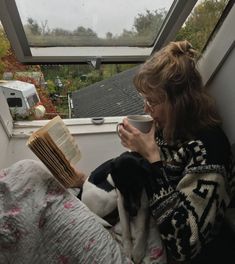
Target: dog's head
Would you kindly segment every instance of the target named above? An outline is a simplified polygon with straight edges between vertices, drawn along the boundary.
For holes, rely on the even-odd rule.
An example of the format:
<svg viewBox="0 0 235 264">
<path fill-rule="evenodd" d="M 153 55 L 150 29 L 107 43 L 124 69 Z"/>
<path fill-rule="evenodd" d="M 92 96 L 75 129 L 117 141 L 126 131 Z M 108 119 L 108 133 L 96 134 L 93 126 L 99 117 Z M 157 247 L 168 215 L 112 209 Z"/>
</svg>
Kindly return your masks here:
<svg viewBox="0 0 235 264">
<path fill-rule="evenodd" d="M 139 154 L 132 152 L 125 152 L 118 157 L 113 160 L 111 167 L 111 172 L 112 178 L 117 189 L 119 190 L 123 197 L 124 202 L 124 206 L 130 216 L 136 216 L 141 204 L 141 198 L 142 192 L 144 188 L 144 177 L 146 177 L 147 170 L 142 164 L 141 160 L 143 160 Z"/>
</svg>

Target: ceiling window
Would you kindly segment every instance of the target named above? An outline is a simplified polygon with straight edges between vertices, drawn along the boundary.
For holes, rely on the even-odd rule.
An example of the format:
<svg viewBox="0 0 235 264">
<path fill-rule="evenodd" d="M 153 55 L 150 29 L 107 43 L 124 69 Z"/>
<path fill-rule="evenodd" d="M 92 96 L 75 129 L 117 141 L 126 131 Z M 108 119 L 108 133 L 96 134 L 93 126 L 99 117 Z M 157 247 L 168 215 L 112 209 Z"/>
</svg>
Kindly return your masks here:
<svg viewBox="0 0 235 264">
<path fill-rule="evenodd" d="M 142 62 L 156 49 L 160 48 L 163 44 L 173 39 L 176 33 L 183 23 L 197 1 L 193 0 L 189 1 L 185 0 L 167 0 L 163 1 L 159 0 L 104 0 L 102 1 L 94 0 L 0 0 L 0 17 L 9 39 L 12 43 L 14 49 L 19 60 L 25 63 L 85 63 L 90 62 L 95 66 L 100 63 L 133 62 Z"/>
<path fill-rule="evenodd" d="M 172 4 L 173 0 L 159 1 L 147 0 L 143 1 L 129 0 L 120 0 L 116 1 L 104 0 L 102 2 L 94 0 L 59 0 L 43 0 L 39 1 L 27 0 L 16 0 L 16 3 L 26 36 L 28 42 L 31 47 L 37 47 L 44 46 L 48 47 L 55 46 L 63 47 L 65 46 L 74 47 L 78 46 L 82 47 L 87 46 L 152 46 L 157 35 Z"/>
<path fill-rule="evenodd" d="M 180 0 L 176 1 L 170 0 L 165 1 L 153 0 L 142 1 L 138 0 L 122 0 L 116 1 L 104 0 L 101 5 L 99 0 L 52 0 L 48 1 L 42 0 L 38 1 L 32 0 L 0 0 L 0 17 L 9 39 L 19 60 L 27 64 L 39 64 L 45 80 L 43 83 L 45 87 L 38 90 L 40 98 L 47 98 L 42 103 L 46 105 L 46 118 L 52 117 L 57 113 L 64 118 L 69 118 L 103 116 L 120 116 L 130 114 L 143 114 L 143 103 L 133 85 L 132 80 L 136 66 L 169 41 L 187 39 L 192 43 L 193 47 L 202 52 L 207 44 L 212 38 L 232 4 L 233 0 L 210 0 L 188 1 Z"/>
</svg>

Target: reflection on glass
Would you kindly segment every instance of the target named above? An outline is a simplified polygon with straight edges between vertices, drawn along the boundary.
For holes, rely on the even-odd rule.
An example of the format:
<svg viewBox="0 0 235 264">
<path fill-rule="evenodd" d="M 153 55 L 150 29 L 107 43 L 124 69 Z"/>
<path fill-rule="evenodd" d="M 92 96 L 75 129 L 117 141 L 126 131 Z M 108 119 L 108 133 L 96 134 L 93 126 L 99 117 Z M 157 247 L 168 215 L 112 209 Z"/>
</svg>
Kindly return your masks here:
<svg viewBox="0 0 235 264">
<path fill-rule="evenodd" d="M 43 0 L 16 0 L 17 5 L 27 38 L 31 46 L 120 46 L 124 45 L 135 46 L 148 46 L 152 45 L 161 26 L 171 5 L 174 0 L 167 0 L 163 1 L 159 0 L 102 0 Z"/>
</svg>

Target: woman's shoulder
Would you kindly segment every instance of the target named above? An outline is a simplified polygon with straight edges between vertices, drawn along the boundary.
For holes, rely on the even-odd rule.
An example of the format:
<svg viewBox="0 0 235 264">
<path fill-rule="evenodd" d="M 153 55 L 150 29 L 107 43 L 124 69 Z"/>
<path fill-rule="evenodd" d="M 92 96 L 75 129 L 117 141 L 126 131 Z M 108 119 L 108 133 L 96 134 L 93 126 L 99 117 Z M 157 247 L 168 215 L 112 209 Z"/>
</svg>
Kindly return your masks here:
<svg viewBox="0 0 235 264">
<path fill-rule="evenodd" d="M 228 139 L 225 133 L 221 127 L 214 127 L 212 128 L 204 129 L 198 133 L 197 139 L 201 141 L 207 149 L 212 151 L 213 150 L 217 152 L 223 151 L 222 152 L 226 151 L 230 152 L 231 147 Z"/>
<path fill-rule="evenodd" d="M 197 134 L 196 137 L 201 138 L 201 139 L 210 141 L 211 140 L 224 140 L 228 141 L 228 139 L 223 129 L 219 126 L 214 126 L 216 127 L 211 127 L 200 130 Z"/>
<path fill-rule="evenodd" d="M 200 153 L 203 153 L 204 159 L 205 159 L 207 164 L 215 164 L 228 166 L 228 163 L 231 157 L 231 146 L 227 137 L 221 127 L 215 127 L 213 128 L 204 129 L 198 133 L 194 140 L 190 141 L 187 143 L 188 147 L 192 152 L 196 152 L 200 151 Z"/>
</svg>

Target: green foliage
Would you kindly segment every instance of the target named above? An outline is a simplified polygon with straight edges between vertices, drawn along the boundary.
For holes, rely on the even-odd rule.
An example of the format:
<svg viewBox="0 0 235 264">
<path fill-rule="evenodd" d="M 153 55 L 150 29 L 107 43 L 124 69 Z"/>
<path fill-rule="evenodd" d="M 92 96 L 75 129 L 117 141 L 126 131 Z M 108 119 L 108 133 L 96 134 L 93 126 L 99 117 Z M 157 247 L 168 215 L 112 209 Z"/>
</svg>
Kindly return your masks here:
<svg viewBox="0 0 235 264">
<path fill-rule="evenodd" d="M 69 45 L 74 46 L 79 46 L 90 45 L 88 46 L 96 45 L 100 46 L 107 45 L 111 46 L 122 45 L 140 45 L 148 45 L 154 41 L 155 36 L 155 32 L 157 33 L 161 26 L 167 13 L 166 9 L 160 9 L 152 12 L 148 10 L 143 14 L 139 14 L 134 20 L 132 30 L 127 30 L 123 27 L 123 32 L 119 35 L 114 35 L 110 32 L 106 32 L 106 38 L 102 38 L 98 37 L 97 33 L 90 28 L 86 28 L 80 25 L 76 29 L 72 31 L 61 28 L 50 29 L 47 24 L 47 19 L 45 22 L 41 22 L 41 26 L 33 18 L 28 18 L 27 22 L 24 26 L 25 31 L 28 39 L 30 43 L 34 45 L 44 46 L 58 46 L 56 45 L 63 46 Z"/>
<path fill-rule="evenodd" d="M 92 29 L 88 28 L 87 29 L 81 26 L 77 27 L 77 29 L 73 31 L 73 35 L 76 36 L 82 36 L 93 37 L 97 37 L 97 35 Z"/>
<path fill-rule="evenodd" d="M 161 26 L 167 13 L 168 12 L 164 9 L 161 9 L 153 11 L 146 10 L 146 13 L 140 14 L 134 19 L 133 29 L 129 30 L 123 29 L 123 31 L 121 35 L 115 38 L 121 42 L 121 40 L 126 42 L 133 43 L 136 45 L 142 45 L 146 44 L 148 45 L 154 41 L 155 37 Z"/>
<path fill-rule="evenodd" d="M 148 10 L 146 10 L 146 14 L 138 14 L 138 15 L 137 19 L 136 17 L 134 23 L 134 27 L 139 35 L 145 36 L 148 35 L 152 35 L 154 31 L 155 32 L 158 32 L 162 24 L 167 13 L 168 12 L 164 9 L 160 9 L 152 12 Z"/>
<path fill-rule="evenodd" d="M 229 0 L 205 0 L 196 6 L 189 17 L 185 24 L 178 33 L 175 40 L 182 40 L 186 39 L 191 42 L 194 48 L 200 51 L 202 51 L 210 35 L 214 28 L 224 9 Z"/>
<path fill-rule="evenodd" d="M 51 35 L 56 36 L 70 36 L 71 35 L 70 31 L 60 28 L 56 28 L 51 31 Z"/>
<path fill-rule="evenodd" d="M 27 20 L 28 24 L 28 28 L 33 35 L 40 35 L 42 32 L 42 28 L 37 24 L 39 23 L 32 18 L 28 18 Z"/>
<path fill-rule="evenodd" d="M 47 89 L 49 94 L 52 94 L 57 92 L 57 89 L 55 85 L 54 81 L 50 80 L 49 78 L 47 81 Z"/>
<path fill-rule="evenodd" d="M 2 27 L 0 25 L 0 79 L 2 75 L 3 74 L 5 65 L 3 61 L 2 60 L 3 57 L 6 56 L 9 50 L 10 46 L 9 42 L 4 31 Z"/>
<path fill-rule="evenodd" d="M 166 9 L 158 9 L 153 11 L 147 10 L 143 13 L 137 15 L 133 22 L 133 26 L 131 30 L 126 30 L 125 27 L 120 35 L 114 35 L 110 32 L 106 32 L 106 38 L 101 38 L 90 28 L 86 28 L 79 24 L 76 29 L 72 31 L 59 28 L 50 29 L 47 24 L 47 21 L 41 22 L 41 26 L 32 18 L 28 18 L 27 23 L 24 27 L 28 38 L 31 44 L 38 45 L 49 45 L 56 46 L 58 45 L 62 46 L 66 45 L 79 46 L 90 45 L 88 46 L 96 45 L 100 46 L 105 45 L 113 46 L 126 44 L 129 45 L 150 45 L 155 39 L 156 35 L 160 28 L 167 14 Z M 188 39 L 196 49 L 202 50 L 218 19 L 229 0 L 204 0 L 196 6 L 186 22 L 177 35 L 176 40 Z"/>
</svg>

